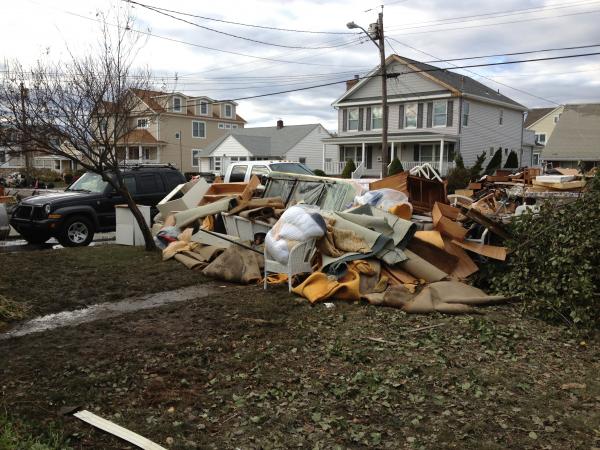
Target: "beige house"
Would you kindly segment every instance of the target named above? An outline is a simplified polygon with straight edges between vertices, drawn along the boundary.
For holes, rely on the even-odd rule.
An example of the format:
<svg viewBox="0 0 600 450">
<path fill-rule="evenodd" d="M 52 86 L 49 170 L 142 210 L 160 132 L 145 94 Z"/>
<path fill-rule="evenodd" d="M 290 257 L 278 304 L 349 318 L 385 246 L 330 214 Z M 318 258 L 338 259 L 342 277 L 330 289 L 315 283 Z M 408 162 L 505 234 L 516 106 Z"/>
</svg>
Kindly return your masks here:
<svg viewBox="0 0 600 450">
<path fill-rule="evenodd" d="M 217 101 L 205 96 L 188 96 L 178 92 L 173 93 L 145 90 L 133 90 L 133 94 L 140 99 L 139 107 L 131 117 L 131 130 L 119 140 L 117 151 L 123 161 L 137 163 L 170 163 L 184 172 L 199 172 L 199 156 L 208 145 L 231 130 L 244 127 L 247 122 L 236 113 L 237 103 L 229 101 Z"/>
<path fill-rule="evenodd" d="M 529 110 L 525 122 L 525 129 L 535 132 L 535 141 L 538 146 L 537 150 L 533 153 L 533 164 L 538 165 L 541 161 L 541 151 L 549 140 L 553 132 L 556 125 L 559 121 L 564 109 L 564 105 L 561 105 L 555 108 L 537 108 Z"/>
</svg>

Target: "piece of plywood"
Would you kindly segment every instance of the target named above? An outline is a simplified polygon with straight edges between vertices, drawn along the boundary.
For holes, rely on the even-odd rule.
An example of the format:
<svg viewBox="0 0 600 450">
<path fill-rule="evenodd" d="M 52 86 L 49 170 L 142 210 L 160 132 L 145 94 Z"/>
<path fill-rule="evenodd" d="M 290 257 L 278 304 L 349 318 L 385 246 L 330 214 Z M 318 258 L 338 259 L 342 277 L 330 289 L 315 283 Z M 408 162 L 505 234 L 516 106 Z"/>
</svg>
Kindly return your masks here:
<svg viewBox="0 0 600 450">
<path fill-rule="evenodd" d="M 374 190 L 386 188 L 394 189 L 406 193 L 408 196 L 407 179 L 410 172 L 400 172 L 400 173 L 390 176 L 384 178 L 376 181 L 371 182 L 369 185 L 369 190 Z"/>
<path fill-rule="evenodd" d="M 456 218 L 461 211 L 456 208 L 436 202 L 433 207 L 432 214 L 434 228 L 442 234 L 453 239 L 463 240 L 467 234 L 467 230 L 446 215 L 447 214 Z"/>
<path fill-rule="evenodd" d="M 467 241 L 462 241 L 452 240 L 452 243 L 459 246 L 466 250 L 471 251 L 480 255 L 490 258 L 502 261 L 506 261 L 507 251 L 506 247 L 488 245 L 475 242 Z"/>
<path fill-rule="evenodd" d="M 444 249 L 444 243 L 441 235 L 438 231 L 434 230 L 430 230 L 426 231 L 417 231 L 414 236 L 422 240 L 430 243 L 436 246 L 441 249 Z"/>
<path fill-rule="evenodd" d="M 454 271 L 458 263 L 458 258 L 433 244 L 415 237 L 408 244 L 407 248 L 428 262 L 444 272 L 449 274 Z"/>
<path fill-rule="evenodd" d="M 454 271 L 449 275 L 456 277 L 460 279 L 464 279 L 468 277 L 479 270 L 478 266 L 474 263 L 470 256 L 460 247 L 452 243 L 451 240 L 446 238 L 444 240 L 445 250 L 449 253 L 454 255 L 459 259 L 458 264 Z"/>
<path fill-rule="evenodd" d="M 474 194 L 474 190 L 470 189 L 458 189 L 453 193 L 456 195 L 460 195 L 471 198 Z"/>
<path fill-rule="evenodd" d="M 469 183 L 469 186 L 468 184 L 467 189 L 472 190 L 478 190 L 482 189 L 482 183 L 478 183 L 472 182 L 473 183 Z"/>
</svg>

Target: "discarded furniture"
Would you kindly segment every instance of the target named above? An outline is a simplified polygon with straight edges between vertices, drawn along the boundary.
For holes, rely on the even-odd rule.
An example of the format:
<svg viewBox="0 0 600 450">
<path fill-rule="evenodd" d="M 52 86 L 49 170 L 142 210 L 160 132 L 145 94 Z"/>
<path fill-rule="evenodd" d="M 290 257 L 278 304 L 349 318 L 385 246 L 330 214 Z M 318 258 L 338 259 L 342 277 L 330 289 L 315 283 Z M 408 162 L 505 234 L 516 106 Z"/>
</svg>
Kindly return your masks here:
<svg viewBox="0 0 600 450">
<path fill-rule="evenodd" d="M 221 213 L 227 234 L 233 236 L 238 236 L 241 241 L 254 241 L 257 234 L 266 234 L 273 226 L 257 222 L 251 221 L 243 217 L 226 213 Z"/>
<path fill-rule="evenodd" d="M 315 238 L 310 240 L 296 244 L 289 252 L 289 256 L 287 264 L 283 264 L 270 258 L 267 249 L 267 245 L 265 245 L 264 254 L 264 289 L 267 290 L 267 277 L 269 273 L 280 273 L 287 274 L 288 278 L 288 282 L 289 292 L 292 292 L 292 279 L 293 275 L 301 273 L 311 273 L 313 270 L 311 266 L 311 260 L 315 250 Z"/>
<path fill-rule="evenodd" d="M 145 244 L 144 237 L 138 224 L 134 216 L 127 205 L 115 205 L 116 217 L 116 243 L 123 245 L 140 246 Z M 144 218 L 145 222 L 150 226 L 150 220 L 151 210 L 150 206 L 137 205 Z"/>
</svg>

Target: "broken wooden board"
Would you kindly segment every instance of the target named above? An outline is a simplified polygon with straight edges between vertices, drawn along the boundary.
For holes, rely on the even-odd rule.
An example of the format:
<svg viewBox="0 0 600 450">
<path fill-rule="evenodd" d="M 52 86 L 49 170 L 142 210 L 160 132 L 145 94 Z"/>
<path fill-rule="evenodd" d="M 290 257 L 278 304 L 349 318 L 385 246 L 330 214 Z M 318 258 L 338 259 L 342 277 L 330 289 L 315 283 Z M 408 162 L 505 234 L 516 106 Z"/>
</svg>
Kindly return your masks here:
<svg viewBox="0 0 600 450">
<path fill-rule="evenodd" d="M 464 215 L 472 220 L 485 227 L 498 236 L 504 239 L 508 239 L 511 237 L 502 224 L 487 217 L 483 214 L 475 209 L 460 206 Z"/>
<path fill-rule="evenodd" d="M 417 231 L 414 236 L 422 240 L 430 243 L 436 246 L 441 249 L 444 249 L 444 242 L 442 237 L 439 231 L 433 230 L 426 231 Z"/>
<path fill-rule="evenodd" d="M 468 241 L 462 241 L 452 240 L 452 243 L 459 246 L 466 250 L 471 251 L 480 255 L 490 258 L 502 261 L 506 261 L 507 252 L 507 248 L 505 247 L 489 245 Z"/>
<path fill-rule="evenodd" d="M 586 181 L 582 180 L 578 180 L 562 182 L 555 183 L 539 181 L 537 179 L 532 181 L 533 185 L 543 187 L 554 190 L 569 190 L 580 189 L 586 186 Z"/>
<path fill-rule="evenodd" d="M 452 254 L 458 258 L 458 264 L 454 271 L 450 275 L 457 278 L 461 279 L 465 279 L 479 270 L 478 266 L 474 263 L 470 256 L 460 247 L 452 243 L 451 240 L 446 238 L 444 241 L 445 251 Z"/>
<path fill-rule="evenodd" d="M 410 172 L 400 172 L 400 173 L 386 177 L 382 179 L 369 183 L 369 190 L 374 190 L 386 188 L 394 189 L 403 192 L 408 195 L 407 180 Z"/>
<path fill-rule="evenodd" d="M 428 262 L 444 272 L 450 274 L 455 270 L 458 264 L 458 258 L 433 244 L 413 236 L 408 245 L 407 248 Z"/>
<path fill-rule="evenodd" d="M 471 182 L 473 183 L 469 183 L 469 186 L 468 184 L 467 189 L 472 190 L 478 190 L 482 189 L 482 183 L 481 183 Z"/>
<path fill-rule="evenodd" d="M 434 228 L 444 235 L 456 240 L 463 240 L 467 233 L 467 230 L 459 224 L 454 221 L 455 220 L 447 216 L 459 218 L 460 210 L 456 208 L 436 202 L 433 207 L 432 214 Z"/>
<path fill-rule="evenodd" d="M 456 195 L 461 195 L 467 197 L 473 197 L 474 193 L 474 190 L 470 189 L 458 189 L 453 193 Z"/>
</svg>

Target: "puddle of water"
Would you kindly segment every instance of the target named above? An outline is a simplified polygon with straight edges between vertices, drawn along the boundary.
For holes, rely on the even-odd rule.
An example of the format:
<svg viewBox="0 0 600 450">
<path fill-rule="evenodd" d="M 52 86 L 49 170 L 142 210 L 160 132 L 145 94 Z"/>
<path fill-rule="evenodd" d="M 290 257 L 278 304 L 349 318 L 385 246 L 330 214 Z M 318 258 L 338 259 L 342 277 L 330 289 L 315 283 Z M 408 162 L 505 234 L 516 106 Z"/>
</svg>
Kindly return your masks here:
<svg viewBox="0 0 600 450">
<path fill-rule="evenodd" d="M 131 312 L 153 308 L 171 303 L 191 300 L 208 296 L 216 291 L 215 287 L 208 285 L 195 285 L 180 289 L 126 299 L 119 302 L 97 304 L 86 308 L 70 311 L 65 311 L 36 318 L 20 324 L 11 330 L 0 335 L 0 340 L 41 332 L 67 326 L 73 326 L 97 320 L 110 318 Z"/>
</svg>

